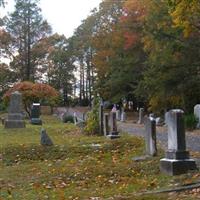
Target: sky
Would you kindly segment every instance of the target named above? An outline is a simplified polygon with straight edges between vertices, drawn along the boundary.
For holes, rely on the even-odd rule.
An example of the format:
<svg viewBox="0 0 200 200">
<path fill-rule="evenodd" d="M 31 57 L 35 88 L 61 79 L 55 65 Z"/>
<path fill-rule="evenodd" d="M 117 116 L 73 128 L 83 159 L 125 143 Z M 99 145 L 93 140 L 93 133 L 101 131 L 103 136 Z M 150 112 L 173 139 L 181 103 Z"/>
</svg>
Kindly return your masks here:
<svg viewBox="0 0 200 200">
<path fill-rule="evenodd" d="M 53 28 L 53 32 L 56 32 L 60 34 L 64 34 L 67 38 L 68 37 L 72 36 L 74 31 L 81 23 L 81 21 L 85 19 L 89 15 L 91 10 L 98 6 L 99 4 L 102 0 L 40 0 L 40 4 L 39 6 L 42 10 L 42 14 L 43 16 Z M 5 8 L 4 11 L 12 12 L 14 8 L 14 0 L 7 0 L 8 3 Z"/>
</svg>

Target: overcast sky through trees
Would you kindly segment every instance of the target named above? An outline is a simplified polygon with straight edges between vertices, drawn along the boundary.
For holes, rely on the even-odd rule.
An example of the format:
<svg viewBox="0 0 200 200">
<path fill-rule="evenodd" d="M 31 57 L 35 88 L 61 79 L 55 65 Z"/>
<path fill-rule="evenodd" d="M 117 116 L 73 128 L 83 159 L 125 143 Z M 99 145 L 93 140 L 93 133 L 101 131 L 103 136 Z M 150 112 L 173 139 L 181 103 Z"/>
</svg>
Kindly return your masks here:
<svg viewBox="0 0 200 200">
<path fill-rule="evenodd" d="M 58 32 L 59 34 L 63 34 L 67 37 L 68 37 L 72 36 L 74 29 L 78 27 L 81 23 L 81 21 L 87 17 L 92 9 L 98 6 L 101 1 L 102 0 L 40 0 L 40 7 L 42 8 L 42 12 L 45 19 L 49 22 L 52 27 L 54 32 Z M 8 3 L 3 11 L 4 13 L 7 11 L 12 12 L 14 7 L 14 0 L 7 0 Z"/>
</svg>

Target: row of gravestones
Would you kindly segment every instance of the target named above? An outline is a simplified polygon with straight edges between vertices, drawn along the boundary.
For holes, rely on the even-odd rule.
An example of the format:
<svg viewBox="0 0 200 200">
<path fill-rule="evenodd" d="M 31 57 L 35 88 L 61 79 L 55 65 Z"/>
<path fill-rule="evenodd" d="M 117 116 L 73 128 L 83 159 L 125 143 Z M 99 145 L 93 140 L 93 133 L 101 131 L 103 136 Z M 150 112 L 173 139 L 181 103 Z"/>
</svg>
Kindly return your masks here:
<svg viewBox="0 0 200 200">
<path fill-rule="evenodd" d="M 189 153 L 186 149 L 185 127 L 184 124 L 184 112 L 181 110 L 172 110 L 167 113 L 166 118 L 168 130 L 168 150 L 167 150 L 164 158 L 160 160 L 160 167 L 161 171 L 169 175 L 176 175 L 180 174 L 185 173 L 190 170 L 194 170 L 197 169 L 196 162 L 192 159 L 190 159 Z M 152 156 L 157 156 L 156 131 L 156 119 L 152 116 L 143 118 L 144 109 L 140 109 L 139 114 L 139 119 L 138 123 L 145 123 L 145 130 L 146 134 L 145 137 L 146 151 L 147 155 Z M 120 137 L 117 130 L 117 112 L 110 112 L 110 118 L 108 113 L 103 113 L 103 106 L 100 106 L 99 114 L 100 122 L 100 132 L 111 139 L 119 138 Z M 109 128 L 109 117 L 110 119 L 110 131 Z"/>
<path fill-rule="evenodd" d="M 181 110 L 170 110 L 167 114 L 168 139 L 168 149 L 165 154 L 165 158 L 161 159 L 160 162 L 160 169 L 165 173 L 171 175 L 176 175 L 180 174 L 185 173 L 190 170 L 194 170 L 197 169 L 196 162 L 192 159 L 190 159 L 189 153 L 186 149 L 185 124 L 184 126 L 184 112 Z M 145 121 L 146 139 L 145 137 L 146 145 L 146 151 L 148 155 L 154 156 L 157 154 L 156 139 L 156 122 L 154 118 L 152 117 L 146 117 Z"/>
<path fill-rule="evenodd" d="M 189 153 L 186 149 L 185 131 L 184 124 L 184 112 L 181 110 L 172 110 L 167 113 L 168 137 L 168 150 L 166 154 L 165 158 L 160 161 L 161 170 L 166 173 L 172 175 L 181 174 L 186 172 L 190 170 L 196 169 L 196 164 L 194 160 L 189 158 Z M 22 95 L 18 92 L 14 92 L 11 96 L 8 118 L 5 122 L 5 128 L 25 128 L 25 121 L 23 120 L 22 109 Z M 100 105 L 99 111 L 100 123 L 100 133 L 112 139 L 119 138 L 119 134 L 117 130 L 117 117 L 116 112 L 111 112 L 110 117 L 110 130 L 109 127 L 109 113 L 103 113 L 103 105 Z M 150 118 L 146 118 L 146 147 L 147 153 L 153 156 L 157 154 L 156 141 L 156 120 L 152 117 L 148 117 Z M 41 121 L 39 117 L 39 104 L 34 104 L 32 108 L 32 115 L 31 122 L 34 124 L 41 124 Z M 52 146 L 52 143 L 45 130 L 41 130 L 41 143 L 48 143 Z M 139 121 L 142 120 L 142 112 L 140 112 Z"/>
<path fill-rule="evenodd" d="M 25 122 L 24 117 L 22 113 L 22 94 L 17 91 L 11 94 L 11 95 L 9 107 L 8 112 L 8 116 L 4 124 L 6 129 L 7 128 L 25 128 Z M 33 103 L 31 110 L 31 124 L 37 125 L 41 125 L 42 124 L 42 120 L 40 118 L 40 104 L 37 103 Z"/>
<path fill-rule="evenodd" d="M 17 91 L 11 94 L 9 109 L 8 112 L 8 118 L 4 121 L 5 128 L 25 128 L 25 122 L 24 117 L 22 113 L 22 94 Z M 36 125 L 42 125 L 42 121 L 40 118 L 40 104 L 38 103 L 33 103 L 31 110 L 31 118 L 30 120 L 31 124 Z M 49 136 L 47 134 L 45 129 L 42 129 L 41 132 L 41 145 L 48 146 L 54 145 L 53 144 L 53 143 Z"/>
</svg>

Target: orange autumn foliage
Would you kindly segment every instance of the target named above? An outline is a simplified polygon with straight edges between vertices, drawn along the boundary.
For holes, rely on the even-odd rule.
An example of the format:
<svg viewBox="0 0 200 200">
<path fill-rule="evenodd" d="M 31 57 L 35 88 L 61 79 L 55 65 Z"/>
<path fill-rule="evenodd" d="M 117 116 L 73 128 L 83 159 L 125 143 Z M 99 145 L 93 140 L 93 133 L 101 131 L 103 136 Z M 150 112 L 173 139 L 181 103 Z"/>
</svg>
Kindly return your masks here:
<svg viewBox="0 0 200 200">
<path fill-rule="evenodd" d="M 54 88 L 47 84 L 38 83 L 34 83 L 26 81 L 25 82 L 21 82 L 16 84 L 11 88 L 4 94 L 3 99 L 6 104 L 8 104 L 10 97 L 13 92 L 18 91 L 21 93 L 22 93 L 22 99 L 24 107 L 24 108 L 28 114 L 29 116 L 32 103 L 35 102 L 44 102 L 50 104 L 48 105 L 52 105 L 56 103 L 56 99 L 58 98 L 59 94 Z"/>
</svg>

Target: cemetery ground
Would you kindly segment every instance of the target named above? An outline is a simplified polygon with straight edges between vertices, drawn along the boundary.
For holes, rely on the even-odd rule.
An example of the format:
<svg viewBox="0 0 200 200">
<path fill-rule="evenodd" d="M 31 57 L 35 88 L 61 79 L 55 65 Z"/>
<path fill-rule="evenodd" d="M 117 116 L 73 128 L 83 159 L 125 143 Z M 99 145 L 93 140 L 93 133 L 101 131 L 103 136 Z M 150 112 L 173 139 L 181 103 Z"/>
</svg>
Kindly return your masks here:
<svg viewBox="0 0 200 200">
<path fill-rule="evenodd" d="M 188 185 L 199 181 L 200 176 L 197 170 L 184 175 L 171 177 L 161 174 L 159 168 L 159 160 L 163 157 L 164 153 L 160 148 L 157 157 L 138 162 L 132 160 L 133 157 L 144 155 L 144 142 L 142 138 L 123 134 L 121 138 L 116 140 L 109 140 L 103 137 L 93 136 L 89 136 L 82 134 L 80 130 L 72 124 L 63 123 L 51 116 L 42 116 L 43 126 L 53 141 L 54 146 L 50 147 L 44 147 L 40 145 L 40 133 L 41 126 L 30 125 L 28 121 L 25 129 L 4 129 L 3 125 L 0 125 L 0 200 L 12 199 L 16 200 L 27 199 L 41 200 L 46 199 L 54 200 L 75 199 L 79 200 L 89 199 L 93 200 L 108 199 L 148 199 L 154 200 L 159 199 L 197 199 L 199 194 L 199 189 L 195 189 L 178 193 L 170 192 L 171 193 L 145 194 L 146 191 L 154 191 L 169 188 L 173 188 L 184 185 Z"/>
</svg>

